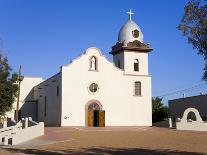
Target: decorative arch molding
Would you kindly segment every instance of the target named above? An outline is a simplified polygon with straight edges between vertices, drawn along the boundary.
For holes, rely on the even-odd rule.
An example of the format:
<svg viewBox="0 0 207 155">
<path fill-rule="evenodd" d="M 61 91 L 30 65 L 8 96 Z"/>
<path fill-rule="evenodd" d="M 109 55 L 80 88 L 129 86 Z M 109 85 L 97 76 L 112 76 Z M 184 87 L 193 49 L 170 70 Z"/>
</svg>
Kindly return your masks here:
<svg viewBox="0 0 207 155">
<path fill-rule="evenodd" d="M 90 47 L 86 49 L 84 53 L 85 54 L 87 54 L 88 55 L 91 50 L 94 50 L 99 53 L 100 56 L 103 56 L 101 50 L 99 48 L 95 47 Z"/>
<path fill-rule="evenodd" d="M 195 114 L 196 120 L 198 122 L 203 122 L 202 118 L 201 118 L 198 110 L 194 108 L 189 108 L 185 110 L 183 114 L 183 116 L 181 120 L 181 122 L 187 122 L 187 118 L 189 113 L 192 112 Z"/>
<path fill-rule="evenodd" d="M 95 99 L 91 99 L 93 100 L 89 100 L 85 105 L 85 126 L 88 126 L 88 108 L 90 104 L 95 103 L 99 105 L 101 111 L 102 110 L 103 110 L 102 104 L 97 100 Z"/>
</svg>

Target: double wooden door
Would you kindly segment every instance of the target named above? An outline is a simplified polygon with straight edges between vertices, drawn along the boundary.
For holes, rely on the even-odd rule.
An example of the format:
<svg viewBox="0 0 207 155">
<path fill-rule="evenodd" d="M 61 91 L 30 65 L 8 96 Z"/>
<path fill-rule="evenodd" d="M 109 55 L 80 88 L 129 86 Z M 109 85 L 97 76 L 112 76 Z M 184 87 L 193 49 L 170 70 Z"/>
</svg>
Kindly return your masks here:
<svg viewBox="0 0 207 155">
<path fill-rule="evenodd" d="M 105 125 L 105 111 L 103 110 L 95 110 L 89 109 L 88 112 L 88 126 L 93 127 L 104 127 Z"/>
</svg>

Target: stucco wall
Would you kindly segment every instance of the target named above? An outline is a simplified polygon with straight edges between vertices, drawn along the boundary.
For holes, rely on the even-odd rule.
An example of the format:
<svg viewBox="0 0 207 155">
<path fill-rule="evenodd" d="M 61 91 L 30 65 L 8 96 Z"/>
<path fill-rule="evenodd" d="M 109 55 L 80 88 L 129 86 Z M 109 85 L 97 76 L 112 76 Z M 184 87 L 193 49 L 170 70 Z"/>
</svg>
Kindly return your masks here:
<svg viewBox="0 0 207 155">
<path fill-rule="evenodd" d="M 169 101 L 169 105 L 170 115 L 171 118 L 182 118 L 183 114 L 184 111 L 188 108 L 196 108 L 199 112 L 201 117 L 203 118 L 207 118 L 207 95 L 198 95 L 200 96 L 195 96 L 191 97 L 183 98 L 172 100 Z"/>
<path fill-rule="evenodd" d="M 148 72 L 148 53 L 143 53 L 139 52 L 141 53 L 133 52 L 124 52 L 124 69 L 126 74 L 131 74 L 142 75 L 146 75 L 150 74 Z M 139 61 L 139 72 L 134 72 L 134 65 L 135 59 L 138 59 Z"/>
<path fill-rule="evenodd" d="M 21 117 L 26 117 L 24 116 L 31 117 L 35 120 L 36 114 L 34 108 L 36 106 L 34 100 L 33 91 L 33 87 L 37 85 L 43 81 L 43 79 L 39 77 L 24 77 L 23 81 L 21 82 L 20 89 L 20 97 L 19 108 L 21 111 Z M 16 108 L 17 103 L 16 100 L 13 104 L 13 109 L 12 111 L 7 113 L 7 116 L 13 118 L 14 118 L 14 115 Z"/>
<path fill-rule="evenodd" d="M 126 74 L 130 74 L 143 75 L 148 75 L 148 53 L 143 52 L 131 51 L 129 51 L 125 50 L 127 51 L 122 51 L 113 56 L 113 61 L 117 67 L 117 63 L 119 59 L 121 63 L 120 68 L 124 70 Z M 138 72 L 134 72 L 134 63 L 136 59 L 138 60 L 139 64 L 139 70 Z"/>
<path fill-rule="evenodd" d="M 38 121 L 41 122 L 45 122 L 45 125 L 48 126 L 60 126 L 61 104 L 61 73 L 59 73 L 38 85 L 34 88 L 35 94 L 35 98 L 38 102 L 37 108 L 38 112 Z M 57 85 L 59 88 L 59 96 L 57 96 Z M 46 102 L 46 106 L 45 103 L 45 96 L 47 101 Z M 46 112 L 45 110 L 46 107 Z"/>
<path fill-rule="evenodd" d="M 44 124 L 45 123 L 41 122 L 39 124 L 26 128 L 25 128 L 18 130 L 18 132 L 12 136 L 12 145 L 16 145 L 22 143 L 44 135 Z"/>
<path fill-rule="evenodd" d="M 152 115 L 151 110 L 151 77 L 147 75 L 143 76 L 125 75 L 124 71 L 116 67 L 103 56 L 101 54 L 98 49 L 94 48 L 89 48 L 83 55 L 76 59 L 71 63 L 62 67 L 62 111 L 61 126 L 85 126 L 85 106 L 88 101 L 93 100 L 98 100 L 102 105 L 104 111 L 105 109 L 105 122 L 106 126 L 151 126 L 151 119 Z M 98 71 L 89 71 L 89 60 L 91 56 L 96 56 L 98 60 Z M 142 96 L 134 96 L 134 82 L 139 80 L 142 84 Z M 99 89 L 94 95 L 87 89 L 91 83 L 95 83 L 99 85 Z M 142 72 L 146 74 L 146 70 Z"/>
</svg>

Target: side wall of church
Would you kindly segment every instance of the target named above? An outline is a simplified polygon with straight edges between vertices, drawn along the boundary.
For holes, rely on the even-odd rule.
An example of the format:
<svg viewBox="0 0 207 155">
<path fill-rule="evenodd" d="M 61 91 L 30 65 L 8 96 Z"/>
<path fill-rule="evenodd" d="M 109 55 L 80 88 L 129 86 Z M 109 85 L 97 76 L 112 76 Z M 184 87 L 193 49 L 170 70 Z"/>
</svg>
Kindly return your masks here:
<svg viewBox="0 0 207 155">
<path fill-rule="evenodd" d="M 59 73 L 38 85 L 34 88 L 35 93 L 34 94 L 37 101 L 37 109 L 38 121 L 41 122 L 45 122 L 45 125 L 48 126 L 60 126 L 61 122 L 60 118 L 61 114 L 61 73 Z"/>
<path fill-rule="evenodd" d="M 103 56 L 101 54 L 98 49 L 94 48 L 89 48 L 83 55 L 76 59 L 71 63 L 62 67 L 62 107 L 61 126 L 87 126 L 87 110 L 86 104 L 91 101 L 95 101 L 96 100 L 100 102 L 102 106 L 102 110 L 105 110 L 105 126 L 151 126 L 152 122 L 151 85 L 151 77 L 149 76 L 125 75 L 124 71 L 116 67 L 113 63 L 109 61 Z M 140 81 L 142 85 L 142 92 L 141 96 L 135 96 L 134 87 L 134 82 Z M 90 66 L 89 60 L 94 55 L 97 59 L 97 70 L 93 71 L 89 70 Z M 89 85 L 92 83 L 96 83 L 100 89 L 95 93 L 91 93 L 89 90 Z"/>
</svg>

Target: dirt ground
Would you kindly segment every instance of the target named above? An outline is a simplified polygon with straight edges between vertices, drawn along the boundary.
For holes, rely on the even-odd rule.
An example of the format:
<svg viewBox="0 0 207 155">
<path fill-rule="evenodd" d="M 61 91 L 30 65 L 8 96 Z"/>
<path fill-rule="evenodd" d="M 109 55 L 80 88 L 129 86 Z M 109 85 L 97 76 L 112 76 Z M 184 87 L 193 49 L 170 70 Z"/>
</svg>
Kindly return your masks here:
<svg viewBox="0 0 207 155">
<path fill-rule="evenodd" d="M 137 154 L 141 154 L 145 155 L 152 154 L 167 154 L 171 155 L 180 154 L 196 154 L 198 155 L 203 154 L 207 154 L 207 132 L 178 131 L 176 130 L 163 128 L 153 127 L 113 127 L 97 128 L 75 127 L 46 127 L 45 130 L 45 135 L 35 140 L 35 142 L 31 146 L 27 146 L 27 144 L 17 147 L 0 149 L 0 155 L 21 154 L 47 155 L 51 155 L 76 154 L 83 154 L 81 155 L 89 154 L 93 155 L 98 154 Z M 46 141 L 47 143 L 39 145 L 38 144 L 43 141 Z"/>
</svg>

